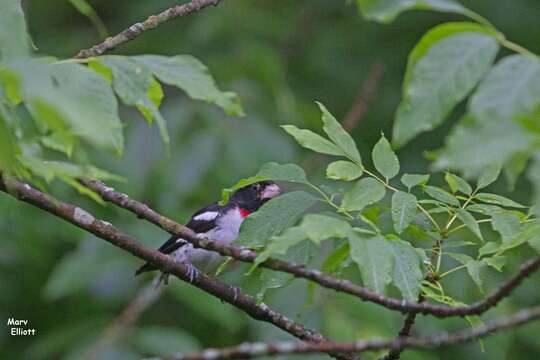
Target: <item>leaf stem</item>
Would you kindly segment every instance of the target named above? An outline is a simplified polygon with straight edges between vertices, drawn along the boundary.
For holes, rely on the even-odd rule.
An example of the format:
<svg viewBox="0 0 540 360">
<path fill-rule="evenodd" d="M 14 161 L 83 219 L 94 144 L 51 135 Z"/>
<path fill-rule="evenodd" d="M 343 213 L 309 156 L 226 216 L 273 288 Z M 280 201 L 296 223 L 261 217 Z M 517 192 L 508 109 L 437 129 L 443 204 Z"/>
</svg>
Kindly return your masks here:
<svg viewBox="0 0 540 360">
<path fill-rule="evenodd" d="M 458 215 L 457 216 L 457 211 L 449 220 L 444 230 L 445 234 L 448 235 L 448 232 L 452 224 L 456 219 Z M 471 202 L 476 194 L 477 190 L 476 188 L 469 196 L 468 198 L 463 204 L 460 208 L 461 209 L 465 209 L 467 205 Z"/>
<path fill-rule="evenodd" d="M 480 24 L 485 26 L 495 32 L 495 38 L 499 43 L 502 46 L 510 50 L 525 56 L 535 58 L 537 61 L 540 57 L 540 56 L 536 54 L 522 46 L 515 43 L 507 39 L 503 33 L 501 32 L 491 23 L 484 17 L 475 12 L 471 11 L 467 11 L 464 15 L 475 21 Z"/>
<path fill-rule="evenodd" d="M 361 164 L 357 164 L 357 165 L 362 167 L 363 171 L 370 176 L 377 180 L 387 188 L 392 191 L 395 192 L 400 191 L 396 188 L 392 186 L 386 181 L 385 181 L 379 177 L 375 174 L 364 168 Z M 436 221 L 422 205 L 417 202 L 416 201 L 416 206 L 423 212 L 434 225 L 440 233 L 441 229 L 439 225 Z"/>
<path fill-rule="evenodd" d="M 535 59 L 535 60 L 539 60 L 540 56 L 527 49 L 524 47 L 509 40 L 502 34 L 501 35 L 501 36 L 496 38 L 502 46 L 508 49 L 527 57 L 531 57 Z"/>
<path fill-rule="evenodd" d="M 440 275 L 440 278 L 444 278 L 446 276 L 454 272 L 462 269 L 466 267 L 466 265 L 461 265 L 459 266 L 454 268 L 447 271 Z"/>
<path fill-rule="evenodd" d="M 333 202 L 331 198 L 322 190 L 315 185 L 309 182 L 308 181 L 308 185 L 322 196 L 321 200 L 328 204 L 337 210 L 337 212 L 344 215 L 351 220 L 355 219 L 354 218 L 350 213 L 343 209 Z"/>
<path fill-rule="evenodd" d="M 450 229 L 447 233 L 447 235 L 451 235 L 450 234 L 463 228 L 467 226 L 464 224 L 462 224 L 452 229 Z M 491 219 L 480 219 L 482 220 L 478 220 L 475 222 L 480 223 L 490 222 L 493 220 Z"/>
</svg>

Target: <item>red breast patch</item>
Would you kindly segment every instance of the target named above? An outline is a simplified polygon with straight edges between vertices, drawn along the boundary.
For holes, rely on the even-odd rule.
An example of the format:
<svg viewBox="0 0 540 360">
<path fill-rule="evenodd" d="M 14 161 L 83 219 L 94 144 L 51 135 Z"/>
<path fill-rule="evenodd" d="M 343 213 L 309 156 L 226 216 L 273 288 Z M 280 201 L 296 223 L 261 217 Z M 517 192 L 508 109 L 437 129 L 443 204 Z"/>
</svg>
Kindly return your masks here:
<svg viewBox="0 0 540 360">
<path fill-rule="evenodd" d="M 245 218 L 250 215 L 250 212 L 248 210 L 241 208 L 239 209 L 240 213 L 241 216 L 243 217 L 241 218 Z"/>
</svg>

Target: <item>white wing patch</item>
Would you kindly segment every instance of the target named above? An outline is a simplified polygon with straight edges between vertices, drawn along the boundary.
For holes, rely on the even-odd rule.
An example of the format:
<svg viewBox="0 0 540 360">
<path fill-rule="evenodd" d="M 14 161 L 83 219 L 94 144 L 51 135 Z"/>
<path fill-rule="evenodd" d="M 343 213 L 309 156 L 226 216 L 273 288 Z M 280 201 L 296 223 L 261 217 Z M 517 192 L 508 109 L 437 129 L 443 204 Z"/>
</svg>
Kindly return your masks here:
<svg viewBox="0 0 540 360">
<path fill-rule="evenodd" d="M 193 218 L 194 220 L 201 221 L 201 220 L 208 221 L 214 220 L 218 215 L 220 213 L 213 211 L 210 211 L 206 212 L 199 214 Z"/>
</svg>

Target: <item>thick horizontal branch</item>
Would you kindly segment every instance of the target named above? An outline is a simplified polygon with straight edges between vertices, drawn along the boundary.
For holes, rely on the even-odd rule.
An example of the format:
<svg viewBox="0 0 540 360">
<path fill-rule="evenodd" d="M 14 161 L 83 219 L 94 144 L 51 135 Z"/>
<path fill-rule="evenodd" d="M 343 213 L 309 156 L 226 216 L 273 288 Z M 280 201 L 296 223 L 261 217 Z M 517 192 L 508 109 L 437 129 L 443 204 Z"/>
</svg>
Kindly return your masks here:
<svg viewBox="0 0 540 360">
<path fill-rule="evenodd" d="M 432 348 L 468 342 L 489 336 L 495 333 L 522 325 L 540 319 L 540 306 L 520 311 L 511 316 L 499 318 L 476 328 L 454 332 L 444 332 L 425 337 L 412 337 L 398 338 L 388 341 L 384 340 L 358 341 L 351 343 L 335 343 L 313 344 L 294 342 L 264 343 L 245 343 L 238 346 L 220 349 L 208 349 L 200 353 L 171 358 L 169 360 L 205 360 L 246 359 L 264 356 L 274 356 L 288 354 L 315 353 L 332 351 L 337 352 L 353 352 L 376 351 L 387 349 L 396 350 L 407 348 Z"/>
<path fill-rule="evenodd" d="M 120 231 L 108 222 L 98 219 L 82 208 L 60 201 L 35 189 L 28 185 L 15 180 L 6 180 L 0 175 L 0 189 L 22 201 L 26 202 L 67 221 L 128 252 L 137 257 L 152 263 L 162 271 L 173 275 L 232 305 L 246 313 L 254 319 L 270 323 L 298 338 L 305 341 L 315 343 L 323 343 L 329 341 L 317 331 L 309 329 L 276 311 L 271 309 L 263 303 L 259 304 L 255 298 L 247 294 L 242 293 L 239 288 L 222 282 L 203 273 L 185 264 L 174 261 L 170 256 L 151 249 L 132 237 Z M 350 359 L 353 357 L 346 354 L 334 355 L 341 359 Z"/>
<path fill-rule="evenodd" d="M 518 273 L 498 289 L 481 301 L 468 305 L 452 307 L 446 305 L 432 304 L 424 302 L 413 302 L 384 296 L 347 280 L 335 278 L 318 270 L 308 268 L 304 265 L 274 259 L 270 259 L 260 265 L 276 271 L 287 272 L 297 277 L 313 281 L 324 287 L 353 295 L 363 300 L 379 304 L 389 309 L 405 312 L 414 312 L 424 314 L 429 314 L 439 317 L 478 315 L 497 305 L 502 299 L 506 297 L 529 275 L 540 267 L 540 255 L 522 265 Z M 224 256 L 229 256 L 237 260 L 245 262 L 254 262 L 258 254 L 252 250 L 232 245 L 220 244 L 207 239 L 198 238 L 190 229 L 158 213 L 142 203 L 132 199 L 125 194 L 118 192 L 99 181 L 82 179 L 81 182 L 86 186 L 97 193 L 105 200 L 130 211 L 138 216 L 160 227 L 171 234 L 190 242 L 196 247 L 216 252 Z"/>
<path fill-rule="evenodd" d="M 181 5 L 173 6 L 166 10 L 156 15 L 149 16 L 145 21 L 137 23 L 124 30 L 115 36 L 107 38 L 103 42 L 88 49 L 81 50 L 74 58 L 82 59 L 101 55 L 105 52 L 114 48 L 137 37 L 143 32 L 147 30 L 153 29 L 163 23 L 173 19 L 179 17 L 195 12 L 212 5 L 216 7 L 221 0 L 193 0 L 189 2 Z"/>
</svg>

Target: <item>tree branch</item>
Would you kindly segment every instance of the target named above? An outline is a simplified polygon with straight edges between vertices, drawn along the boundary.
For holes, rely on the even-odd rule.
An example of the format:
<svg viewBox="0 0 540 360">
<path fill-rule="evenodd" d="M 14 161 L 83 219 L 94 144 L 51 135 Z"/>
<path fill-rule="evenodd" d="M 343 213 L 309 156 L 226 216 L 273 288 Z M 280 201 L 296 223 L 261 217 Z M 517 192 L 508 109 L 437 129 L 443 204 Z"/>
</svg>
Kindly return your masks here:
<svg viewBox="0 0 540 360">
<path fill-rule="evenodd" d="M 513 316 L 502 317 L 478 327 L 454 332 L 443 332 L 425 337 L 414 337 L 398 338 L 391 340 L 378 340 L 364 341 L 360 340 L 352 343 L 335 343 L 313 344 L 294 342 L 262 343 L 245 343 L 238 346 L 220 349 L 208 349 L 200 353 L 171 358 L 170 360 L 204 360 L 246 359 L 264 356 L 274 356 L 288 354 L 313 353 L 333 351 L 338 352 L 352 352 L 377 351 L 387 349 L 397 350 L 407 348 L 434 348 L 468 342 L 485 337 L 501 331 L 519 326 L 540 319 L 540 306 L 518 311 Z"/>
<path fill-rule="evenodd" d="M 242 293 L 239 288 L 222 282 L 203 273 L 186 264 L 177 262 L 167 255 L 151 249 L 132 237 L 120 231 L 109 223 L 96 218 L 91 214 L 81 208 L 58 200 L 14 179 L 5 179 L 0 175 L 0 190 L 5 192 L 24 202 L 28 203 L 65 220 L 128 252 L 137 257 L 154 264 L 163 272 L 173 275 L 184 281 L 189 283 L 245 312 L 254 319 L 270 323 L 296 337 L 307 342 L 324 343 L 328 341 L 323 335 L 314 330 L 309 329 L 276 311 L 271 309 L 264 303 L 259 304 L 255 298 L 247 294 Z M 352 359 L 353 355 L 343 354 L 331 354 L 336 358 L 345 360 Z"/>
<path fill-rule="evenodd" d="M 105 52 L 114 48 L 137 37 L 144 31 L 153 29 L 165 22 L 200 10 L 211 5 L 216 6 L 222 0 L 194 0 L 181 5 L 176 5 L 156 15 L 149 16 L 145 21 L 134 24 L 113 37 L 106 38 L 103 42 L 88 49 L 81 50 L 73 57 L 77 59 L 82 59 L 101 55 Z"/>
<path fill-rule="evenodd" d="M 407 313 L 406 314 L 405 319 L 401 328 L 396 338 L 406 338 L 410 336 L 413 327 L 415 323 L 416 319 L 418 313 L 412 311 Z M 402 347 L 397 349 L 392 349 L 384 356 L 379 360 L 399 360 L 400 356 L 404 349 Z M 420 302 L 423 302 L 423 297 L 420 297 Z"/>
<path fill-rule="evenodd" d="M 313 281 L 324 287 L 353 295 L 363 300 L 379 304 L 389 309 L 405 312 L 414 312 L 424 314 L 429 314 L 440 317 L 479 315 L 497 305 L 499 301 L 506 297 L 529 275 L 540 268 L 540 255 L 523 264 L 517 274 L 493 293 L 482 300 L 470 305 L 451 307 L 447 305 L 432 304 L 424 302 L 413 302 L 384 296 L 346 280 L 333 277 L 315 269 L 308 268 L 304 265 L 284 261 L 276 259 L 270 259 L 260 265 L 273 270 L 290 273 L 296 277 Z M 105 200 L 132 212 L 138 216 L 160 227 L 171 234 L 190 242 L 196 247 L 216 252 L 224 256 L 228 256 L 243 262 L 254 262 L 259 253 L 242 247 L 220 244 L 204 238 L 199 238 L 188 228 L 158 213 L 142 203 L 132 199 L 125 194 L 118 192 L 99 181 L 82 179 L 81 183 L 97 193 Z"/>
<path fill-rule="evenodd" d="M 348 132 L 350 132 L 356 128 L 361 120 L 364 116 L 368 108 L 369 103 L 373 100 L 374 97 L 385 70 L 385 66 L 380 62 L 376 62 L 372 67 L 367 78 L 362 85 L 357 97 L 354 103 L 345 116 L 342 122 L 343 128 Z"/>
<path fill-rule="evenodd" d="M 160 278 L 158 277 L 154 282 L 149 284 L 140 290 L 137 295 L 125 308 L 118 317 L 116 317 L 108 327 L 106 327 L 99 339 L 91 346 L 86 358 L 88 360 L 93 360 L 97 359 L 99 354 L 110 345 L 126 334 L 128 329 L 133 326 L 133 325 L 144 311 L 145 311 L 161 297 L 164 289 L 164 284 L 160 283 Z"/>
</svg>

